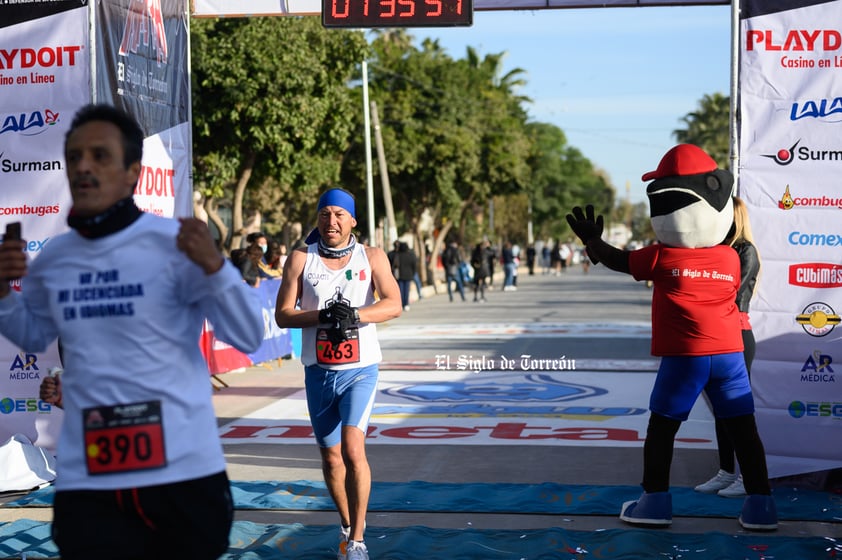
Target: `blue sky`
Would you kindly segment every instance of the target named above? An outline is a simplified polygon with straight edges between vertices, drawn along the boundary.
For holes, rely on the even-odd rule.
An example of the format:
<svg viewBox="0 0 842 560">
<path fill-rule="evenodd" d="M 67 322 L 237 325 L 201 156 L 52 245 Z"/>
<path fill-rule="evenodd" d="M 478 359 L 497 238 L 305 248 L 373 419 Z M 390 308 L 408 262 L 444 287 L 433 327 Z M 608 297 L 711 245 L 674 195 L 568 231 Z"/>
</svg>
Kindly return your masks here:
<svg viewBox="0 0 842 560">
<path fill-rule="evenodd" d="M 505 52 L 504 73 L 520 67 L 528 84 L 517 92 L 534 100 L 529 109 L 531 120 L 555 124 L 565 132 L 569 144 L 580 149 L 595 165 L 607 172 L 620 197 L 625 197 L 627 182 L 632 202 L 645 201 L 645 184 L 639 179 L 643 173 L 656 168 L 661 156 L 676 143 L 671 131 L 684 127 L 680 119 L 696 109 L 704 94 L 730 93 L 731 23 L 730 6 L 601 8 L 525 11 L 475 12 L 472 28 L 418 28 L 409 30 L 419 45 L 422 37 L 436 38 L 452 58 L 463 58 L 469 45 L 483 55 Z"/>
</svg>

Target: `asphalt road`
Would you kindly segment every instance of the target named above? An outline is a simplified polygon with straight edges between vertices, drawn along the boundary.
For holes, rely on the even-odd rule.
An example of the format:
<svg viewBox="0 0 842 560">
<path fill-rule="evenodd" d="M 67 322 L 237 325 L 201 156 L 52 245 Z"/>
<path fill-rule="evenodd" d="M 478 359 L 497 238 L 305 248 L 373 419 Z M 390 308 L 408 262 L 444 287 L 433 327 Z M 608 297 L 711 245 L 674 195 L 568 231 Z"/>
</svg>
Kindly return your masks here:
<svg viewBox="0 0 842 560">
<path fill-rule="evenodd" d="M 500 291 L 500 277 L 484 303 L 457 300 L 451 303 L 440 285 L 438 295 L 428 286 L 424 300 L 414 302 L 400 318 L 380 326 L 384 356 L 383 371 L 434 370 L 437 356 L 499 357 L 528 355 L 540 358 L 563 357 L 596 374 L 640 370 L 654 371 L 657 363 L 649 354 L 648 330 L 652 290 L 628 277 L 596 266 L 587 275 L 577 266 L 561 276 L 543 275 L 528 276 L 522 267 L 516 291 Z M 642 477 L 642 447 L 638 445 L 620 447 L 611 445 L 571 446 L 559 439 L 547 445 L 373 444 L 366 446 L 375 482 L 427 481 L 431 482 L 544 483 L 611 485 L 638 485 Z M 220 427 L 302 390 L 304 372 L 298 360 L 288 360 L 281 363 L 261 365 L 219 377 L 228 385 L 215 393 L 214 400 Z M 628 527 L 615 516 L 580 516 L 442 513 L 370 512 L 368 526 L 401 527 L 416 525 L 437 528 L 535 529 L 560 526 L 572 530 L 592 530 Z M 313 445 L 250 443 L 225 446 L 231 480 L 322 480 L 317 447 Z M 709 478 L 718 468 L 715 450 L 676 448 L 670 478 L 672 486 L 692 486 Z M 254 510 L 238 510 L 235 518 L 262 523 L 303 523 L 309 525 L 332 525 L 338 521 L 334 512 Z M 676 517 L 668 531 L 685 534 L 717 531 L 727 534 L 743 533 L 735 519 Z M 839 524 L 782 521 L 777 534 L 789 536 L 826 536 L 842 538 Z M 22 517 L 50 519 L 50 511 L 0 509 L 0 522 Z M 648 393 L 648 387 L 628 387 L 629 391 Z M 645 397 L 636 406 L 646 407 Z M 629 375 L 630 384 L 639 378 Z"/>
<path fill-rule="evenodd" d="M 436 295 L 427 286 L 425 299 L 413 302 L 400 318 L 380 327 L 384 357 L 383 370 L 433 369 L 437 356 L 565 356 L 576 361 L 577 367 L 609 372 L 630 368 L 654 370 L 658 362 L 650 356 L 647 332 L 650 318 L 651 289 L 627 276 L 596 266 L 586 275 L 578 266 L 559 276 L 537 274 L 531 277 L 521 268 L 517 291 L 501 291 L 499 277 L 495 289 L 486 293 L 486 303 L 474 303 L 469 292 L 465 301 L 450 302 L 442 285 Z M 552 445 L 371 445 L 366 446 L 375 481 L 485 482 L 638 485 L 642 477 L 642 446 L 622 447 L 609 446 L 573 447 L 556 440 Z M 440 528 L 480 528 L 523 529 L 561 526 L 574 531 L 629 527 L 614 516 L 501 515 L 493 514 L 372 512 L 367 520 L 370 526 L 397 527 L 416 525 Z M 236 480 L 321 480 L 316 445 L 239 444 L 226 446 L 230 476 Z M 219 392 L 216 398 L 221 424 L 300 389 L 303 374 L 299 363 L 285 362 L 279 369 L 253 368 L 248 372 L 226 376 L 231 386 Z M 709 478 L 717 470 L 717 456 L 712 449 L 676 449 L 671 472 L 672 486 L 693 486 Z M 237 518 L 266 523 L 334 524 L 337 519 L 333 512 L 237 511 Z M 713 531 L 735 534 L 743 532 L 735 519 L 676 518 L 667 532 L 694 533 Z M 824 523 L 782 522 L 777 534 L 795 536 L 842 536 L 839 526 Z"/>
</svg>

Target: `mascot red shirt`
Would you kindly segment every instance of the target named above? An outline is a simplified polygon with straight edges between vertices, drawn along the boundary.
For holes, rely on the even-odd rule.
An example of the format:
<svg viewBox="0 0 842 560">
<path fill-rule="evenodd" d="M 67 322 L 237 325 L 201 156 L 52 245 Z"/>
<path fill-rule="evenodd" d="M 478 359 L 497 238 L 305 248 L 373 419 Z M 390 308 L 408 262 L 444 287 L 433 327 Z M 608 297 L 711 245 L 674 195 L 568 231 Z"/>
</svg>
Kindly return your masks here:
<svg viewBox="0 0 842 560">
<path fill-rule="evenodd" d="M 629 254 L 630 271 L 635 280 L 653 280 L 652 323 L 652 354 L 656 356 L 699 356 L 743 351 L 739 311 L 735 303 L 740 276 L 740 266 L 738 254 L 729 246 L 724 245 L 703 249 L 684 249 L 655 244 Z M 723 324 L 733 324 L 733 328 L 723 327 Z"/>
<path fill-rule="evenodd" d="M 739 311 L 735 303 L 740 277 L 739 256 L 728 246 L 721 245 L 733 223 L 733 209 L 731 197 L 732 178 L 728 172 L 717 169 L 717 165 L 705 152 L 693 145 L 683 144 L 672 148 L 662 159 L 657 169 L 644 175 L 643 181 L 653 180 L 646 190 L 650 201 L 652 225 L 660 243 L 629 254 L 629 271 L 636 280 L 653 280 L 653 327 L 652 354 L 658 356 L 682 355 L 696 356 L 743 351 L 743 346 L 739 322 Z"/>
</svg>

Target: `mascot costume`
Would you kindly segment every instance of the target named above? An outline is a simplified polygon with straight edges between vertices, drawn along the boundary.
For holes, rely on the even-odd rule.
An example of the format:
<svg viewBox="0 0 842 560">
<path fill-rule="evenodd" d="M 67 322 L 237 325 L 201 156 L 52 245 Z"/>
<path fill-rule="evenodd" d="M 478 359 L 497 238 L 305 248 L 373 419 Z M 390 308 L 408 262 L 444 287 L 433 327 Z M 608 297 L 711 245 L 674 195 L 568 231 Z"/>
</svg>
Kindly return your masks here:
<svg viewBox="0 0 842 560">
<path fill-rule="evenodd" d="M 591 261 L 604 263 L 610 269 L 631 274 L 637 280 L 651 281 L 654 286 L 652 308 L 652 354 L 662 358 L 650 398 L 650 415 L 644 447 L 643 493 L 638 500 L 622 504 L 620 519 L 633 525 L 666 526 L 672 523 L 672 502 L 668 484 L 676 434 L 703 389 L 707 394 L 716 417 L 722 420 L 732 439 L 747 493 L 738 522 L 748 530 L 776 530 L 777 514 L 768 479 L 764 449 L 754 419 L 754 404 L 743 354 L 740 315 L 735 300 L 740 280 L 740 260 L 735 250 L 723 243 L 733 225 L 732 174 L 717 167 L 716 162 L 697 146 L 682 143 L 665 153 L 656 170 L 643 175 L 643 181 L 652 181 L 647 188 L 651 221 L 658 243 L 633 251 L 621 251 L 602 240 L 603 216 L 595 216 L 593 206 L 575 207 L 566 219 L 586 247 Z"/>
</svg>

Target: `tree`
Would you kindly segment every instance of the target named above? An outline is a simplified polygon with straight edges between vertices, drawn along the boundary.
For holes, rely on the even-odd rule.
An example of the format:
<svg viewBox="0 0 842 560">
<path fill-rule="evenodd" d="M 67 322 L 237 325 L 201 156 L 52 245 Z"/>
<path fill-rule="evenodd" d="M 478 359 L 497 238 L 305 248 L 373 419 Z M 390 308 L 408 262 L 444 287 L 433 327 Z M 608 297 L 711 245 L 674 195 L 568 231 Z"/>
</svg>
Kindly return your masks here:
<svg viewBox="0 0 842 560">
<path fill-rule="evenodd" d="M 337 185 L 343 156 L 356 123 L 355 113 L 359 111 L 348 84 L 357 74 L 358 64 L 368 55 L 368 46 L 362 31 L 323 30 L 317 18 L 284 17 L 196 20 L 191 21 L 195 187 L 205 198 L 205 209 L 229 246 L 238 246 L 243 224 L 243 206 L 250 203 L 271 215 L 275 208 L 282 207 L 290 218 L 312 217 L 315 198 L 324 187 Z M 228 229 L 216 211 L 221 204 L 231 205 L 233 234 L 229 240 Z"/>
<path fill-rule="evenodd" d="M 678 142 L 695 144 L 707 152 L 717 163 L 722 169 L 730 169 L 730 97 L 719 93 L 715 93 L 711 95 L 705 94 L 699 102 L 698 109 L 685 115 L 681 120 L 686 124 L 686 128 L 673 130 L 673 134 Z"/>
</svg>

